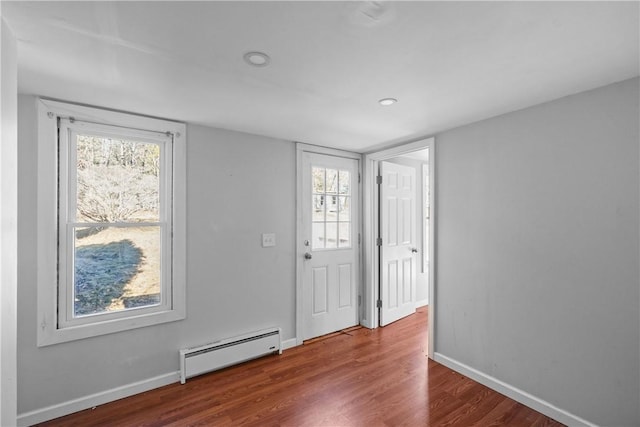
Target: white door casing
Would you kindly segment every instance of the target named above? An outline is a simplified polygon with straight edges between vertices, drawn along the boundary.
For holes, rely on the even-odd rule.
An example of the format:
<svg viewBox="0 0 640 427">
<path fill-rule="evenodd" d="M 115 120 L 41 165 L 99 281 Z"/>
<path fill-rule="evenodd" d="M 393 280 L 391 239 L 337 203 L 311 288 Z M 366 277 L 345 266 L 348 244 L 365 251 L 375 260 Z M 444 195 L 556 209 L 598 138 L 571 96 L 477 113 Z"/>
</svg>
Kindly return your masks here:
<svg viewBox="0 0 640 427">
<path fill-rule="evenodd" d="M 303 339 L 308 339 L 350 327 L 358 324 L 358 287 L 360 271 L 359 254 L 359 192 L 358 177 L 359 165 L 356 159 L 309 152 L 302 152 L 301 228 L 298 238 L 302 241 L 303 249 L 301 269 L 302 273 L 302 331 Z"/>
<path fill-rule="evenodd" d="M 415 312 L 416 306 L 416 297 L 417 257 L 418 251 L 416 221 L 416 201 L 417 197 L 416 182 L 416 172 L 414 168 L 382 161 L 380 165 L 380 175 L 382 179 L 380 186 L 380 235 L 381 239 L 380 254 L 381 261 L 380 294 L 381 303 L 380 312 L 380 325 L 384 326 L 399 319 Z"/>
<path fill-rule="evenodd" d="M 436 249 L 437 235 L 437 214 L 436 167 L 435 163 L 436 153 L 436 145 L 435 138 L 431 137 L 371 153 L 364 156 L 363 163 L 363 273 L 364 285 L 362 291 L 363 304 L 360 323 L 367 328 L 375 328 L 379 326 L 379 310 L 376 303 L 379 298 L 380 267 L 379 248 L 376 243 L 376 239 L 379 235 L 379 209 L 380 203 L 376 178 L 379 173 L 379 162 L 390 159 L 420 150 L 428 149 L 429 179 L 430 232 L 428 238 L 429 263 L 428 276 L 428 299 L 429 303 L 428 316 L 428 341 L 427 352 L 430 359 L 434 358 L 437 343 L 436 330 L 437 296 L 437 253 Z"/>
</svg>

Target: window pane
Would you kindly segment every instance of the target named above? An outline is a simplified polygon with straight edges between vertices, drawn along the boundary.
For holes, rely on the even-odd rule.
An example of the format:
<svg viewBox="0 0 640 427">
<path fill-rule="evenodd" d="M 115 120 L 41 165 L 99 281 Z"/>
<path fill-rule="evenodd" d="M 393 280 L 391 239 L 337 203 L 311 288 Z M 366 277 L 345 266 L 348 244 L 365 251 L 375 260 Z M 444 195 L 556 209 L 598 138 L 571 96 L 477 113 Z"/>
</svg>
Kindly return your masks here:
<svg viewBox="0 0 640 427">
<path fill-rule="evenodd" d="M 312 223 L 312 249 L 323 249 L 325 246 L 325 222 L 319 223 Z"/>
<path fill-rule="evenodd" d="M 350 223 L 340 223 L 339 226 L 339 247 L 342 248 L 351 247 Z"/>
<path fill-rule="evenodd" d="M 126 222 L 159 221 L 159 192 L 160 146 L 155 144 L 87 135 L 78 135 L 76 155 L 77 159 L 77 211 L 76 216 L 78 222 Z"/>
<path fill-rule="evenodd" d="M 324 204 L 325 196 L 323 195 L 314 195 L 313 198 L 312 217 L 312 221 L 316 222 L 317 221 L 325 221 L 325 202 Z"/>
<path fill-rule="evenodd" d="M 326 195 L 326 221 L 337 221 L 338 217 L 338 196 L 330 195 Z"/>
<path fill-rule="evenodd" d="M 339 212 L 339 221 L 342 222 L 346 222 L 350 221 L 350 202 L 351 198 L 346 196 L 340 196 L 339 199 L 338 214 Z"/>
<path fill-rule="evenodd" d="M 327 222 L 326 225 L 326 236 L 325 234 L 326 242 L 325 246 L 327 249 L 332 248 L 337 248 L 337 234 L 338 228 L 336 223 Z"/>
<path fill-rule="evenodd" d="M 335 170 L 331 169 L 327 169 L 326 172 L 326 192 L 329 193 L 337 193 L 338 183 L 338 172 Z"/>
<path fill-rule="evenodd" d="M 325 169 L 318 167 L 312 167 L 312 179 L 313 193 L 324 193 L 325 183 Z"/>
<path fill-rule="evenodd" d="M 75 229 L 74 267 L 74 317 L 155 305 L 161 303 L 161 245 L 161 228 L 156 226 L 145 227 L 87 227 Z"/>
<path fill-rule="evenodd" d="M 343 170 L 339 171 L 339 193 L 342 194 L 350 194 L 350 175 L 349 171 L 341 171 Z"/>
</svg>

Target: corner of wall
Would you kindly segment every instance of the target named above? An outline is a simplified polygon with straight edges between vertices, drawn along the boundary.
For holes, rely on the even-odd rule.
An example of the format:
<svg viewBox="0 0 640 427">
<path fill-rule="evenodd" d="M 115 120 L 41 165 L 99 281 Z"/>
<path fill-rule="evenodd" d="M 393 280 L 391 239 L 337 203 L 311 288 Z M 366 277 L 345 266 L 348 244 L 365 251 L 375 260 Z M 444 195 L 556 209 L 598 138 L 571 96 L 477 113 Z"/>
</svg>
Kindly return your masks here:
<svg viewBox="0 0 640 427">
<path fill-rule="evenodd" d="M 0 203 L 0 279 L 0 350 L 0 425 L 15 425 L 17 410 L 17 241 L 17 76 L 17 47 L 14 35 L 2 16 L 0 10 L 0 118 L 1 122 L 0 147 L 0 189 L 2 196 Z"/>
</svg>

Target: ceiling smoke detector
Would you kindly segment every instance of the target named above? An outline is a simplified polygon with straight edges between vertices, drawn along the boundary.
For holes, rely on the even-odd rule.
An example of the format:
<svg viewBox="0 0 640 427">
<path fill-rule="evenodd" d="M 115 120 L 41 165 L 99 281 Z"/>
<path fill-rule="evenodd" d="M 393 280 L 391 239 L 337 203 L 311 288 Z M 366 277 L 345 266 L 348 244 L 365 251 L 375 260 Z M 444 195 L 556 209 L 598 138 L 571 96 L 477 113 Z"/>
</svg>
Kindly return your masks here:
<svg viewBox="0 0 640 427">
<path fill-rule="evenodd" d="M 383 106 L 389 106 L 394 104 L 397 103 L 397 99 L 393 98 L 383 98 L 378 101 L 379 104 Z"/>
<path fill-rule="evenodd" d="M 244 54 L 243 58 L 249 65 L 257 67 L 263 67 L 267 66 L 270 62 L 270 57 L 266 54 L 262 52 L 256 52 L 249 52 Z"/>
</svg>

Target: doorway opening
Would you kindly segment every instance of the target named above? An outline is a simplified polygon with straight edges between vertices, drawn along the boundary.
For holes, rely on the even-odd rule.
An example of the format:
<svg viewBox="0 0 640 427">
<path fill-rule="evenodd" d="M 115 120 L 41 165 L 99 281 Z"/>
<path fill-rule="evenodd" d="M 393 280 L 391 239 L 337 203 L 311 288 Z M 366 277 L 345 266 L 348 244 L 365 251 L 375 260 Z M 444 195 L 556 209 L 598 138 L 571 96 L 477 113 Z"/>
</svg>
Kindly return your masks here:
<svg viewBox="0 0 640 427">
<path fill-rule="evenodd" d="M 364 162 L 364 251 L 365 277 L 363 325 L 372 328 L 387 324 L 404 315 L 411 314 L 419 306 L 429 305 L 428 314 L 429 343 L 428 356 L 432 359 L 434 354 L 435 282 L 435 194 L 433 190 L 435 182 L 435 142 L 433 137 L 366 155 Z M 402 189 L 409 191 L 409 186 L 414 196 L 402 193 Z M 385 185 L 385 177 L 380 174 L 381 169 L 389 181 Z"/>
</svg>

